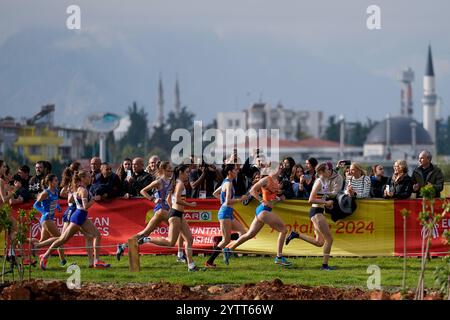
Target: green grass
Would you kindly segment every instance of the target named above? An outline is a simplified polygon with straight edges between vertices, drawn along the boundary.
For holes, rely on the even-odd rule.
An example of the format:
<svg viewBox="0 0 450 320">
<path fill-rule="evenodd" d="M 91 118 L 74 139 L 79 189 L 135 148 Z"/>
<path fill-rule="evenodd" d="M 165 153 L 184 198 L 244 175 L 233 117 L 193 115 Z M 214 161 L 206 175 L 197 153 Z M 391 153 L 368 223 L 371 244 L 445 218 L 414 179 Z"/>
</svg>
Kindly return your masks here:
<svg viewBox="0 0 450 320">
<path fill-rule="evenodd" d="M 367 280 L 370 275 L 366 272 L 369 265 L 378 265 L 381 270 L 381 287 L 388 290 L 400 288 L 402 283 L 402 271 L 403 259 L 394 257 L 372 258 L 330 258 L 330 265 L 338 267 L 333 271 L 320 271 L 321 258 L 311 257 L 290 259 L 293 263 L 293 267 L 287 268 L 275 264 L 272 257 L 235 257 L 231 258 L 229 267 L 222 263 L 221 256 L 216 260 L 218 268 L 194 273 L 188 272 L 185 264 L 178 263 L 174 255 L 167 256 L 141 256 L 141 272 L 132 274 L 128 269 L 128 260 L 126 255 L 119 263 L 113 256 L 104 257 L 105 261 L 112 264 L 112 268 L 104 270 L 87 268 L 87 258 L 80 256 L 68 256 L 69 263 L 76 262 L 81 268 L 81 282 L 90 282 L 122 284 L 133 283 L 150 283 L 164 281 L 189 285 L 210 284 L 240 284 L 278 278 L 287 283 L 315 286 L 323 285 L 337 287 L 352 287 L 367 288 Z M 32 268 L 32 277 L 36 279 L 66 280 L 69 276 L 65 268 L 59 266 L 59 260 L 56 256 L 49 260 L 47 271 L 43 271 L 38 268 Z M 420 268 L 420 258 L 407 258 L 407 288 L 415 288 Z M 436 266 L 442 264 L 442 260 L 439 258 L 429 261 L 424 285 L 429 288 L 435 288 L 433 277 L 433 272 Z M 202 266 L 206 258 L 201 256 L 194 256 L 198 266 Z M 5 275 L 5 280 L 11 280 L 11 274 Z"/>
</svg>

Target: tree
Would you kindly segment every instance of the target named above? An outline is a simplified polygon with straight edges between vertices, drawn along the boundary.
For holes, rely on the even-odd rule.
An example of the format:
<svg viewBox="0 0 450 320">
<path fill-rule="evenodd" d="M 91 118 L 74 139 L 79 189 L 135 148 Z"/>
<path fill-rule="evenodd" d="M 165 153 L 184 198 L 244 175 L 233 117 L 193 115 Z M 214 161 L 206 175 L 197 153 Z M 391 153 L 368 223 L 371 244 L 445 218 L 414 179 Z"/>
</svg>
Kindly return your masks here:
<svg viewBox="0 0 450 320">
<path fill-rule="evenodd" d="M 133 102 L 132 106 L 129 106 L 127 113 L 131 122 L 130 126 L 124 136 L 120 140 L 118 144 L 118 151 L 115 147 L 111 149 L 114 155 L 113 157 L 115 161 L 121 161 L 125 157 L 129 157 L 144 156 L 145 150 L 145 146 L 149 139 L 148 129 L 147 122 L 147 114 L 142 106 L 139 110 L 136 102 Z"/>
<path fill-rule="evenodd" d="M 296 134 L 296 139 L 298 140 L 302 140 L 306 139 L 311 138 L 307 133 L 303 131 L 301 125 L 299 121 L 298 126 Z"/>
<path fill-rule="evenodd" d="M 340 126 L 339 122 L 336 122 L 336 117 L 337 116 L 333 115 L 328 117 L 328 124 L 324 134 L 324 139 L 328 140 L 333 141 L 339 142 L 340 136 Z"/>
<path fill-rule="evenodd" d="M 449 116 L 446 123 L 437 122 L 437 124 L 436 128 L 437 128 L 436 140 L 437 153 L 441 155 L 450 155 L 450 116 Z"/>
<path fill-rule="evenodd" d="M 179 115 L 177 116 L 174 112 L 170 112 L 166 121 L 166 125 L 170 134 L 176 129 L 181 128 L 183 128 L 189 131 L 193 130 L 195 114 L 191 112 L 188 111 L 186 106 L 184 106 L 181 110 Z"/>
<path fill-rule="evenodd" d="M 133 102 L 132 106 L 128 108 L 127 112 L 130 119 L 131 124 L 126 133 L 120 141 L 119 144 L 121 148 L 125 147 L 127 145 L 138 146 L 139 144 L 143 147 L 146 139 L 148 141 L 149 135 L 148 137 L 147 114 L 142 107 L 138 111 L 137 103 Z"/>
</svg>

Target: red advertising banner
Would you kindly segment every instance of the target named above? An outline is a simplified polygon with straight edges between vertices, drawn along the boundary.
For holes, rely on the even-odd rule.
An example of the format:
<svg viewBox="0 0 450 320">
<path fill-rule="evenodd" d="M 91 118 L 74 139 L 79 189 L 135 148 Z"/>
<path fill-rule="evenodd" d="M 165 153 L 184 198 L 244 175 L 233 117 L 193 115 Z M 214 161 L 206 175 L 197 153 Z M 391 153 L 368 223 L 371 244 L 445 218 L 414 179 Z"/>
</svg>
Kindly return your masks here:
<svg viewBox="0 0 450 320">
<path fill-rule="evenodd" d="M 402 209 L 410 210 L 411 214 L 406 220 L 406 251 L 408 256 L 417 256 L 421 255 L 422 237 L 422 228 L 418 219 L 422 204 L 420 199 L 396 201 L 390 200 L 360 200 L 356 212 L 351 216 L 336 223 L 329 221 L 335 239 L 331 254 L 346 256 L 402 256 L 404 251 L 403 222 Z M 143 229 L 152 216 L 154 204 L 144 199 L 119 199 L 96 203 L 89 209 L 89 217 L 102 234 L 101 254 L 115 254 L 117 243 L 123 243 Z M 195 199 L 198 207 L 186 211 L 185 217 L 189 224 L 194 240 L 194 247 L 198 253 L 203 249 L 206 254 L 212 249 L 214 237 L 221 235 L 217 214 L 220 205 L 217 199 Z M 294 229 L 300 232 L 313 234 L 308 216 L 309 204 L 305 201 L 290 200 L 278 204 L 274 210 L 286 224 L 289 230 Z M 258 236 L 244 244 L 240 249 L 248 252 L 275 253 L 277 233 L 265 226 Z M 450 228 L 450 214 L 437 224 L 432 242 L 430 255 L 447 255 L 449 248 L 441 242 L 442 233 Z M 255 217 L 255 205 L 254 201 L 247 206 L 236 204 L 234 215 L 247 229 Z M 302 242 L 298 242 L 285 248 L 286 254 L 299 255 L 322 255 L 322 249 L 314 247 Z M 67 254 L 86 254 L 84 237 L 80 232 L 64 245 Z M 140 245 L 140 252 L 144 254 L 162 254 L 175 253 L 177 248 L 160 247 L 152 244 Z M 168 226 L 163 223 L 152 233 L 152 237 L 168 237 Z M 63 227 L 62 216 L 66 207 L 61 200 L 62 212 L 56 212 L 56 222 L 59 229 Z M 39 239 L 41 226 L 37 223 L 32 226 L 33 237 Z M 442 200 L 437 200 L 435 206 L 436 212 L 441 212 Z M 27 210 L 32 207 L 32 202 L 15 208 L 22 208 Z"/>
<path fill-rule="evenodd" d="M 115 200 L 95 203 L 89 210 L 88 218 L 91 219 L 102 235 L 101 246 L 102 247 L 101 254 L 114 254 L 118 243 L 126 242 L 131 237 L 143 229 L 153 214 L 153 210 L 154 204 L 144 199 L 119 199 Z M 198 210 L 194 210 L 185 213 L 185 217 L 189 224 L 194 240 L 194 247 L 198 249 L 211 249 L 213 245 L 213 237 L 220 235 L 220 229 L 216 214 L 218 207 L 218 202 L 214 199 L 209 200 L 202 200 Z M 64 246 L 66 254 L 86 254 L 85 244 L 85 240 L 82 234 L 78 233 L 68 242 Z M 159 254 L 176 253 L 178 248 L 173 248 L 161 247 L 150 244 L 140 246 L 140 253 L 147 254 Z M 159 237 L 168 237 L 168 226 L 163 223 L 152 234 L 152 236 Z M 67 206 L 61 202 L 62 212 L 56 212 L 56 224 L 61 231 L 63 226 L 62 216 Z M 40 237 L 41 227 L 39 223 L 35 223 L 32 227 L 32 237 L 39 239 Z M 32 205 L 31 202 L 16 208 L 22 208 L 26 210 L 31 209 Z"/>
<path fill-rule="evenodd" d="M 406 252 L 407 256 L 420 256 L 422 248 L 422 236 L 424 231 L 419 220 L 419 214 L 422 210 L 422 199 L 416 199 L 412 200 L 396 200 L 394 204 L 395 230 L 395 255 L 404 256 L 404 221 L 401 212 L 404 208 L 410 211 L 409 215 L 406 219 Z M 444 231 L 450 229 L 450 215 L 448 215 L 435 225 L 430 248 L 430 255 L 435 256 L 446 255 L 449 251 L 449 246 L 442 243 L 442 235 Z M 437 199 L 434 206 L 435 212 L 441 214 L 442 212 L 442 200 Z"/>
</svg>

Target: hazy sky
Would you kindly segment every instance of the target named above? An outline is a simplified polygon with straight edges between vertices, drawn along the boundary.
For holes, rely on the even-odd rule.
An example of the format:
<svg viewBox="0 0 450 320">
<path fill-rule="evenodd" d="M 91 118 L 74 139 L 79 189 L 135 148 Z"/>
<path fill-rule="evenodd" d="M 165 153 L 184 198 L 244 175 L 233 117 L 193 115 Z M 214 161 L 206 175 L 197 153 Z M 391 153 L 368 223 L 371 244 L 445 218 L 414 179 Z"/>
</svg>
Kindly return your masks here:
<svg viewBox="0 0 450 320">
<path fill-rule="evenodd" d="M 180 81 L 182 103 L 197 114 L 197 119 L 210 122 L 220 110 L 240 111 L 260 99 L 273 105 L 281 101 L 287 108 L 323 110 L 326 114 L 343 113 L 348 119 L 383 118 L 387 113 L 399 113 L 400 86 L 396 78 L 402 68 L 410 66 L 415 70 L 414 95 L 414 112 L 421 121 L 422 79 L 425 67 L 427 44 L 432 43 L 438 95 L 442 97 L 446 116 L 450 105 L 450 18 L 450 4 L 448 0 L 417 1 L 406 0 L 370 1 L 230 0 L 226 1 L 200 0 L 120 1 L 0 0 L 0 9 L 0 98 L 1 117 L 7 114 L 18 116 L 37 111 L 42 104 L 56 103 L 58 121 L 70 124 L 81 121 L 87 112 L 108 110 L 122 114 L 134 99 L 147 110 L 151 121 L 157 98 L 157 83 L 159 72 L 164 78 L 166 112 L 173 106 L 173 86 L 177 73 Z M 371 3 L 381 7 L 381 30 L 371 31 L 366 28 L 367 8 Z M 66 29 L 67 8 L 71 3 L 81 7 L 81 31 Z"/>
</svg>

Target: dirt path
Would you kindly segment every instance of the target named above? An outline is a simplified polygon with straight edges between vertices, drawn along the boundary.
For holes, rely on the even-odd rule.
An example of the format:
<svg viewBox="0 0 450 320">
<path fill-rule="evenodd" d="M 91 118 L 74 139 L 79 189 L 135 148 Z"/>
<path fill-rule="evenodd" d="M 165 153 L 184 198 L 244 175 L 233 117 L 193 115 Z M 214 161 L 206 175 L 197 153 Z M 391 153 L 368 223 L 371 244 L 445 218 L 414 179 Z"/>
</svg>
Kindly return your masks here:
<svg viewBox="0 0 450 320">
<path fill-rule="evenodd" d="M 0 300 L 126 300 L 370 300 L 400 300 L 403 296 L 398 292 L 391 293 L 376 291 L 364 291 L 358 288 L 346 289 L 321 286 L 317 287 L 311 287 L 294 284 L 284 284 L 278 279 L 270 281 L 264 281 L 237 286 L 225 285 L 216 285 L 210 286 L 202 285 L 191 287 L 163 282 L 151 284 L 131 284 L 123 286 L 91 283 L 84 283 L 81 290 L 72 290 L 68 289 L 65 282 L 36 280 L 31 282 L 25 282 L 21 287 L 18 283 L 0 285 Z M 425 298 L 431 300 L 442 299 L 441 295 L 434 292 L 428 292 Z M 414 294 L 410 291 L 402 299 L 412 299 Z"/>
</svg>

